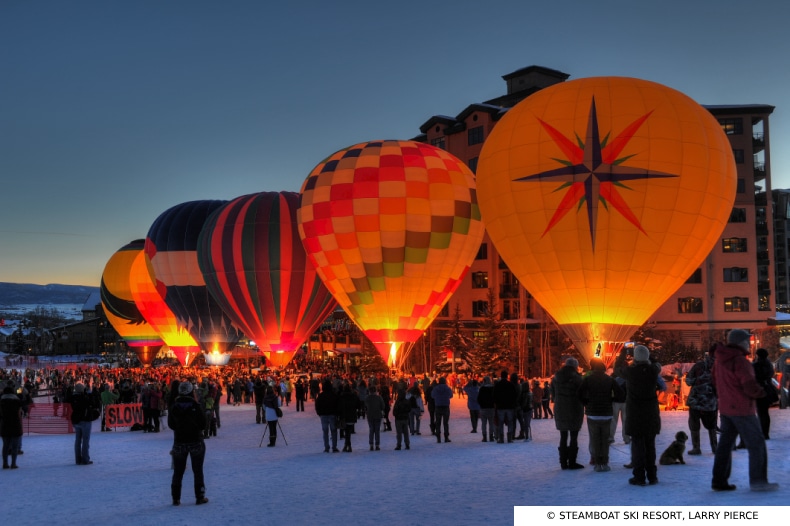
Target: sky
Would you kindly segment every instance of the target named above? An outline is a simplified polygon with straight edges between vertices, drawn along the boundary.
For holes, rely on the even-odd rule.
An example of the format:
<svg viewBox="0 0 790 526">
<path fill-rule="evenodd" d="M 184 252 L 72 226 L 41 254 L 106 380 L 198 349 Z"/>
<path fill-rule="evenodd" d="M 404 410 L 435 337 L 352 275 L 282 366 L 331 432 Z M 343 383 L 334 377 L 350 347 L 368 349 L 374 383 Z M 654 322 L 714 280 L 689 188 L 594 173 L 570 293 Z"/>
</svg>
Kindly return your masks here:
<svg viewBox="0 0 790 526">
<path fill-rule="evenodd" d="M 381 432 L 380 451 L 369 451 L 367 421 L 359 421 L 352 437 L 352 453 L 324 454 L 320 423 L 311 401 L 305 403 L 306 412 L 295 412 L 294 404 L 284 408 L 275 447 L 266 447 L 270 438 L 261 439 L 266 426 L 256 424 L 254 405 L 220 406 L 220 429 L 207 443 L 204 469 L 207 504 L 195 507 L 192 472 L 188 468 L 183 480 L 181 506 L 173 507 L 170 498 L 172 432 L 165 427 L 160 433 L 129 432 L 127 428 L 102 434 L 99 421 L 94 422 L 90 445 L 91 466 L 74 465 L 74 435 L 24 435 L 22 445 L 24 454 L 17 458 L 18 470 L 3 470 L 3 513 L 16 526 L 38 525 L 54 512 L 64 524 L 75 524 L 81 516 L 93 524 L 178 525 L 291 525 L 390 524 L 555 526 L 570 521 L 546 521 L 548 512 L 591 511 L 620 512 L 619 519 L 608 524 L 650 524 L 656 526 L 686 524 L 680 520 L 625 521 L 624 512 L 637 509 L 656 512 L 681 509 L 686 520 L 691 512 L 758 511 L 758 520 L 694 520 L 695 526 L 784 524 L 790 492 L 790 460 L 786 454 L 790 432 L 790 410 L 772 409 L 771 440 L 767 441 L 769 481 L 781 484 L 778 492 L 749 492 L 747 450 L 735 450 L 729 482 L 738 486 L 734 492 L 712 492 L 710 484 L 713 457 L 703 430 L 702 456 L 685 456 L 685 465 L 657 466 L 658 485 L 643 487 L 628 485 L 631 471 L 622 466 L 630 460 L 630 451 L 620 437 L 620 426 L 610 452 L 610 472 L 595 472 L 586 453 L 589 444 L 586 422 L 579 433 L 579 461 L 585 469 L 561 471 L 558 460 L 559 435 L 553 420 L 532 420 L 532 442 L 517 440 L 510 444 L 482 443 L 480 429 L 473 435 L 464 398 L 451 402 L 450 443 L 437 443 L 428 430 L 428 418 L 421 419 L 421 435 L 410 437 L 410 450 L 395 451 L 395 432 Z M 680 430 L 688 432 L 686 411 L 662 412 L 662 431 L 655 441 L 659 456 Z M 519 521 L 514 520 L 514 506 L 528 507 Z M 604 524 L 604 521 L 573 520 L 573 524 Z"/>
<path fill-rule="evenodd" d="M 780 0 L 722 0 L 625 2 L 612 0 L 532 2 L 518 0 L 369 2 L 305 0 L 295 2 L 162 0 L 3 0 L 0 11 L 0 281 L 39 284 L 58 283 L 98 286 L 107 260 L 126 243 L 144 236 L 157 216 L 178 203 L 200 199 L 229 199 L 260 191 L 298 191 L 312 168 L 338 149 L 369 140 L 414 138 L 431 115 L 459 115 L 468 105 L 506 94 L 504 75 L 532 64 L 567 72 L 571 79 L 608 75 L 636 77 L 661 83 L 683 92 L 701 104 L 765 104 L 777 107 L 770 119 L 772 187 L 790 189 L 790 82 L 788 26 L 790 3 Z"/>
</svg>

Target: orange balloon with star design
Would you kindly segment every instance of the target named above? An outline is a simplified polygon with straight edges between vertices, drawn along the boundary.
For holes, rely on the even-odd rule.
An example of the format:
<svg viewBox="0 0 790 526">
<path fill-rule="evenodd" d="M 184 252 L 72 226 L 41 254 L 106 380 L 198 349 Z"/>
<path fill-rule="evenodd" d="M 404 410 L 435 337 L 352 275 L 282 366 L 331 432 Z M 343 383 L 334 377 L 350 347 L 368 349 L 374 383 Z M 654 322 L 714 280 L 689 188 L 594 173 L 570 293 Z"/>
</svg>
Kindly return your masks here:
<svg viewBox="0 0 790 526">
<path fill-rule="evenodd" d="M 477 174 L 478 200 L 488 233 L 508 267 L 548 313 L 552 315 L 587 358 L 594 357 L 598 344 L 625 342 L 699 267 L 721 236 L 731 212 L 736 190 L 736 169 L 730 143 L 716 119 L 707 110 L 682 93 L 657 83 L 632 78 L 598 77 L 565 82 L 538 91 L 509 110 L 489 135 L 480 154 Z"/>
</svg>

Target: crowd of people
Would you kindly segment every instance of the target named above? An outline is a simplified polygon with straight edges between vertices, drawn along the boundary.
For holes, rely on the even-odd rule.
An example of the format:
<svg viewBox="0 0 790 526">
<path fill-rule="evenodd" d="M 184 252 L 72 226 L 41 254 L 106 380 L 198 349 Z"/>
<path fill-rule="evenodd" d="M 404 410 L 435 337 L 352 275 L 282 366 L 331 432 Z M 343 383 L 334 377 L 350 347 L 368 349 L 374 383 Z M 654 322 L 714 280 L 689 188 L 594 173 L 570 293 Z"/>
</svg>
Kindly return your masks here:
<svg viewBox="0 0 790 526">
<path fill-rule="evenodd" d="M 481 433 L 482 441 L 500 444 L 532 439 L 531 421 L 551 417 L 560 436 L 558 448 L 560 469 L 583 469 L 578 436 L 586 416 L 590 462 L 596 472 L 609 472 L 609 446 L 614 443 L 619 423 L 623 442 L 631 446 L 631 485 L 644 486 L 658 484 L 655 442 L 661 428 L 658 394 L 668 388 L 646 346 L 622 350 L 609 374 L 601 361 L 593 360 L 585 373 L 575 358 L 568 358 L 551 379 L 530 379 L 505 370 L 483 375 L 433 375 L 392 377 L 386 373 L 364 376 L 334 371 L 272 371 L 253 369 L 241 364 L 219 368 L 167 367 L 145 368 L 52 368 L 0 371 L 0 410 L 4 468 L 15 469 L 21 449 L 22 420 L 36 394 L 49 393 L 54 401 L 70 405 L 75 438 L 75 464 L 90 465 L 90 433 L 93 421 L 101 417 L 101 432 L 110 431 L 102 414 L 110 404 L 141 403 L 143 411 L 142 432 L 160 433 L 163 415 L 174 433 L 172 497 L 174 506 L 180 504 L 182 479 L 190 457 L 194 476 L 196 504 L 207 503 L 202 471 L 205 443 L 221 429 L 221 405 L 254 405 L 255 423 L 267 426 L 270 447 L 276 447 L 281 409 L 294 403 L 294 410 L 301 413 L 309 400 L 319 420 L 325 453 L 352 453 L 357 424 L 366 421 L 369 451 L 381 451 L 381 432 L 395 431 L 397 451 L 412 449 L 412 437 L 428 432 L 440 443 L 451 443 L 449 420 L 452 397 L 465 398 L 471 433 Z M 732 330 L 726 343 L 713 345 L 683 379 L 689 387 L 687 398 L 691 444 L 688 455 L 701 455 L 701 428 L 708 430 L 711 451 L 715 454 L 711 489 L 728 492 L 736 487 L 728 483 L 732 452 L 739 437 L 749 454 L 751 490 L 774 491 L 778 485 L 768 482 L 765 440 L 769 439 L 770 421 L 768 410 L 776 394 L 771 383 L 773 369 L 762 348 L 753 364 L 747 358 L 749 343 L 746 331 Z M 427 428 L 420 423 L 427 417 Z"/>
</svg>

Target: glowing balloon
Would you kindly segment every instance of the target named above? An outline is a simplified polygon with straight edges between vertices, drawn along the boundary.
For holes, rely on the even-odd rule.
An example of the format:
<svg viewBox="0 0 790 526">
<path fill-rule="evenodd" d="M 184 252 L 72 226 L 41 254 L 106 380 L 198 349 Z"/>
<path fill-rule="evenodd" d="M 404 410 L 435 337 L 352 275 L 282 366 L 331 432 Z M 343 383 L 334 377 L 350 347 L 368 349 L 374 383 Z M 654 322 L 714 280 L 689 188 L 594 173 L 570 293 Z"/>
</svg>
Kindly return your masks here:
<svg viewBox="0 0 790 526">
<path fill-rule="evenodd" d="M 176 356 L 181 364 L 186 366 L 200 351 L 197 343 L 185 328 L 179 324 L 175 315 L 165 302 L 164 297 L 166 290 L 163 284 L 159 282 L 161 290 L 157 289 L 157 284 L 149 257 L 142 250 L 140 255 L 133 261 L 133 273 L 142 276 L 147 276 L 147 279 L 135 280 L 131 285 L 132 296 L 142 315 L 148 323 L 157 333 L 167 346 Z"/>
<path fill-rule="evenodd" d="M 553 316 L 588 359 L 595 355 L 599 342 L 623 342 L 680 287 L 707 256 L 722 233 L 732 209 L 736 188 L 736 171 L 731 146 L 715 117 L 684 94 L 659 84 L 630 78 L 603 77 L 577 80 L 555 85 L 533 94 L 507 112 L 488 137 L 480 155 L 477 174 L 480 206 L 488 233 L 506 263 L 534 298 Z"/>
<path fill-rule="evenodd" d="M 183 203 L 175 206 L 162 213 L 150 227 L 145 244 L 145 253 L 149 256 L 158 288 L 165 287 L 164 301 L 175 315 L 179 325 L 185 327 L 204 352 L 214 351 L 225 352 L 233 348 L 241 336 L 220 306 L 209 293 L 197 262 L 197 241 L 202 228 L 210 214 L 223 205 L 226 201 L 204 200 Z"/>
<path fill-rule="evenodd" d="M 136 353 L 144 366 L 150 365 L 163 343 L 156 331 L 145 320 L 133 298 L 132 289 L 138 281 L 147 279 L 147 276 L 137 272 L 133 264 L 143 253 L 144 240 L 136 240 L 126 245 L 113 254 L 105 266 L 101 282 L 100 291 L 102 306 L 106 317 L 116 331 Z"/>
<path fill-rule="evenodd" d="M 407 141 L 377 141 L 355 145 L 332 155 L 314 169 L 303 184 L 297 218 L 303 243 L 321 278 L 341 306 L 375 345 L 383 357 L 394 363 L 397 350 L 421 336 L 459 285 L 478 251 L 484 231 L 477 204 L 474 176 L 467 166 L 444 150 L 422 143 Z"/>
<path fill-rule="evenodd" d="M 315 268 L 308 258 L 298 234 L 296 216 L 299 194 L 292 192 L 264 192 L 240 197 L 219 208 L 208 220 L 202 231 L 198 244 L 198 262 L 209 291 L 236 325 L 248 336 L 260 344 L 265 343 L 272 351 L 267 355 L 270 365 L 287 365 L 296 351 L 331 313 L 337 304 L 317 275 Z"/>
</svg>

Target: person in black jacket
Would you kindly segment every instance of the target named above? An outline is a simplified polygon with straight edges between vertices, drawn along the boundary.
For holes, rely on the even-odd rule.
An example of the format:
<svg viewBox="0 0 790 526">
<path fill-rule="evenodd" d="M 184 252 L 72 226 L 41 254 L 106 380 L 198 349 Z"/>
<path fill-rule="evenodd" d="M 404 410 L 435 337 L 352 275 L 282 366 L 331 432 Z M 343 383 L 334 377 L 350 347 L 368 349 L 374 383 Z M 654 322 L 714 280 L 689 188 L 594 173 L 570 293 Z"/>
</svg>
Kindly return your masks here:
<svg viewBox="0 0 790 526">
<path fill-rule="evenodd" d="M 203 435 L 206 423 L 206 415 L 194 396 L 192 383 L 187 381 L 179 384 L 178 389 L 179 395 L 168 412 L 168 426 L 174 431 L 173 459 L 174 465 L 174 471 L 171 484 L 172 501 L 174 506 L 180 505 L 182 481 L 186 469 L 187 457 L 191 457 L 191 463 L 194 479 L 194 487 L 197 506 L 209 502 L 205 495 L 205 489 L 203 467 L 206 450 Z"/>
<path fill-rule="evenodd" d="M 322 390 L 315 400 L 315 408 L 316 412 L 320 418 L 322 430 L 325 454 L 329 452 L 329 436 L 331 431 L 331 440 L 332 452 L 339 452 L 337 445 L 337 439 L 338 435 L 337 431 L 338 398 L 333 389 L 331 381 L 327 380 L 322 384 Z"/>
<path fill-rule="evenodd" d="M 609 463 L 609 439 L 610 425 L 613 414 L 613 402 L 624 400 L 625 393 L 615 379 L 606 374 L 604 362 L 597 360 L 591 360 L 592 372 L 583 379 L 578 391 L 578 396 L 586 408 L 587 421 L 591 453 L 595 466 L 594 471 L 599 472 L 607 472 L 611 470 Z"/>
<path fill-rule="evenodd" d="M 651 363 L 648 349 L 644 345 L 635 346 L 633 364 L 625 369 L 626 388 L 626 415 L 625 428 L 626 434 L 632 437 L 631 445 L 633 476 L 628 483 L 639 486 L 658 484 L 656 460 L 655 438 L 660 431 L 661 424 L 657 393 L 659 386 L 659 374 L 662 367 L 657 363 Z"/>
<path fill-rule="evenodd" d="M 502 370 L 500 380 L 493 386 L 494 402 L 496 409 L 498 421 L 497 429 L 498 443 L 504 443 L 504 427 L 506 421 L 507 423 L 507 442 L 512 444 L 515 433 L 515 410 L 518 397 L 518 386 L 509 380 L 508 370 Z"/>
<path fill-rule="evenodd" d="M 477 400 L 480 407 L 480 411 L 482 438 L 482 442 L 494 442 L 495 438 L 494 413 L 495 412 L 494 403 L 494 387 L 489 376 L 485 376 L 478 392 Z"/>
<path fill-rule="evenodd" d="M 349 383 L 344 383 L 342 389 L 339 400 L 339 413 L 344 429 L 345 442 L 343 452 L 352 452 L 351 437 L 354 431 L 354 426 L 357 420 L 357 413 L 360 402 L 358 395 L 351 387 Z"/>
<path fill-rule="evenodd" d="M 85 384 L 81 383 L 76 383 L 73 389 L 73 392 L 69 398 L 72 410 L 71 419 L 72 424 L 75 431 L 75 461 L 77 465 L 88 465 L 93 464 L 89 454 L 92 421 L 88 419 L 88 413 L 91 407 L 95 407 L 92 395 L 86 392 Z"/>
<path fill-rule="evenodd" d="M 766 396 L 755 400 L 757 409 L 757 413 L 765 440 L 770 440 L 770 422 L 769 409 L 771 405 L 779 400 L 778 393 L 772 382 L 775 372 L 773 365 L 768 359 L 768 351 L 762 347 L 756 350 L 756 355 L 753 365 L 756 380 L 763 387 L 766 392 Z"/>
</svg>

